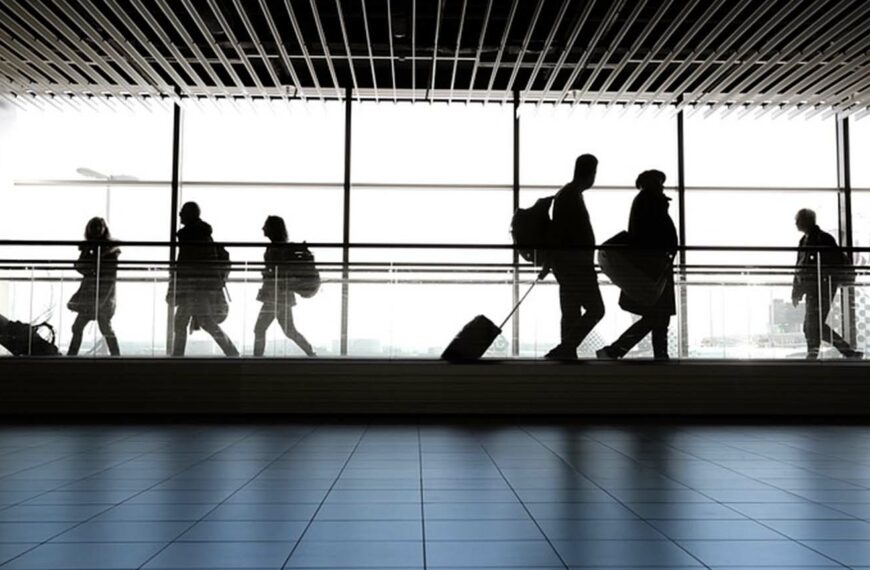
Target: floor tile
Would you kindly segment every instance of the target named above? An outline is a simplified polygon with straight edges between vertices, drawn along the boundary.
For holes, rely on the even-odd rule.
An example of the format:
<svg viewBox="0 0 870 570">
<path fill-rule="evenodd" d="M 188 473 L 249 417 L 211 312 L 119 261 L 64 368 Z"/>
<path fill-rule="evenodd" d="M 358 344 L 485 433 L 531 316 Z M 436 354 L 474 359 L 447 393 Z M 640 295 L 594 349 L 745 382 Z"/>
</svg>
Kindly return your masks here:
<svg viewBox="0 0 870 570">
<path fill-rule="evenodd" d="M 715 541 L 679 541 L 680 545 L 707 565 L 712 566 L 779 566 L 783 567 L 816 566 L 823 566 L 827 564 L 835 567 L 840 566 L 829 559 L 798 543 L 786 540 L 770 541 L 739 541 L 717 540 Z"/>
<path fill-rule="evenodd" d="M 138 505 L 122 504 L 105 511 L 93 519 L 97 521 L 191 521 L 195 521 L 206 515 L 213 508 L 213 505 L 193 504 L 142 504 Z"/>
<path fill-rule="evenodd" d="M 390 521 L 376 520 L 354 521 L 338 521 L 314 520 L 306 532 L 305 541 L 423 541 L 423 527 L 421 521 Z M 431 522 L 427 527 L 427 538 L 431 538 Z"/>
<path fill-rule="evenodd" d="M 509 502 L 507 503 L 427 503 L 424 507 L 425 516 L 427 520 L 474 520 L 529 519 L 529 514 L 520 502 Z"/>
<path fill-rule="evenodd" d="M 177 539 L 180 542 L 268 542 L 272 541 L 289 542 L 294 542 L 300 538 L 308 523 L 304 521 L 201 521 L 192 526 Z"/>
<path fill-rule="evenodd" d="M 650 520 L 650 524 L 669 538 L 677 540 L 781 540 L 785 538 L 783 535 L 757 522 L 749 520 Z"/>
<path fill-rule="evenodd" d="M 678 567 L 703 568 L 703 565 L 672 542 L 662 540 L 658 541 L 624 541 L 601 540 L 597 541 L 553 541 L 554 546 L 564 561 L 571 567 L 583 567 L 600 568 L 617 566 L 628 567 L 632 566 L 673 568 Z"/>
<path fill-rule="evenodd" d="M 865 540 L 811 540 L 803 541 L 802 544 L 819 552 L 842 564 L 849 566 L 870 565 L 870 536 L 867 536 Z"/>
<path fill-rule="evenodd" d="M 74 527 L 54 538 L 51 542 L 58 543 L 83 542 L 169 542 L 176 538 L 190 526 L 189 522 L 150 521 L 152 522 L 92 521 Z"/>
<path fill-rule="evenodd" d="M 41 545 L 4 565 L 2 569 L 25 570 L 98 570 L 105 569 L 118 570 L 137 569 L 165 545 L 160 543 L 72 543 L 62 544 L 51 543 Z"/>
<path fill-rule="evenodd" d="M 635 519 L 613 520 L 584 520 L 562 519 L 543 519 L 538 521 L 546 537 L 552 540 L 660 540 L 667 538 L 647 522 Z"/>
<path fill-rule="evenodd" d="M 404 568 L 423 567 L 423 547 L 421 542 L 390 542 L 386 541 L 376 542 L 320 542 L 303 540 L 297 547 L 287 564 L 286 568 Z"/>
<path fill-rule="evenodd" d="M 206 520 L 245 521 L 307 521 L 311 519 L 317 509 L 317 505 L 308 503 L 302 504 L 288 504 L 225 504 L 217 507 L 206 515 Z"/>
<path fill-rule="evenodd" d="M 339 521 L 364 520 L 385 520 L 389 521 L 404 520 L 420 520 L 422 516 L 420 504 L 384 503 L 360 504 L 324 504 L 317 513 L 316 520 L 335 520 Z"/>
<path fill-rule="evenodd" d="M 201 543 L 173 543 L 145 565 L 143 569 L 174 569 L 195 568 L 224 569 L 263 568 L 280 568 L 293 548 L 293 543 L 273 542 L 239 542 Z"/>
<path fill-rule="evenodd" d="M 490 541 L 432 542 L 426 544 L 427 568 L 484 567 L 488 568 L 495 567 L 565 568 L 550 544 L 542 540 L 513 540 L 511 541 Z"/>
<path fill-rule="evenodd" d="M 77 524 L 73 522 L 36 523 L 28 522 L 4 522 L 0 524 L 0 543 L 37 543 L 46 541 L 52 537 L 61 533 Z"/>
<path fill-rule="evenodd" d="M 496 540 L 500 541 L 519 540 L 544 540 L 544 535 L 531 519 L 519 520 L 426 520 L 425 531 L 427 541 L 485 541 Z"/>
<path fill-rule="evenodd" d="M 790 538 L 798 540 L 834 540 L 838 539 L 859 540 L 870 540 L 870 522 L 856 520 L 764 520 L 765 525 Z"/>
</svg>

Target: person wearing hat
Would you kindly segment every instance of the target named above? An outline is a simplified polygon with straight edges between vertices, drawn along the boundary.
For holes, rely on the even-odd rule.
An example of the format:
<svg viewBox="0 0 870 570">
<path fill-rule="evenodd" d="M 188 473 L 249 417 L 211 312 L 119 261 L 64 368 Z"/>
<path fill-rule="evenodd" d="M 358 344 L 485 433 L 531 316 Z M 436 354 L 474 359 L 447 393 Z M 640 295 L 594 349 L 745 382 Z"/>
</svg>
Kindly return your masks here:
<svg viewBox="0 0 870 570">
<path fill-rule="evenodd" d="M 654 281 L 665 280 L 663 292 L 654 305 L 641 304 L 622 292 L 619 299 L 620 308 L 642 317 L 633 324 L 612 344 L 597 351 L 596 356 L 601 359 L 616 359 L 622 357 L 647 335 L 651 333 L 654 357 L 660 360 L 668 360 L 668 329 L 671 317 L 676 313 L 672 260 L 678 248 L 678 236 L 676 228 L 668 212 L 670 199 L 664 193 L 665 174 L 658 170 L 646 170 L 636 178 L 636 188 L 640 190 L 633 201 L 630 213 L 628 231 L 630 243 L 644 249 L 637 257 L 639 269 Z"/>
</svg>

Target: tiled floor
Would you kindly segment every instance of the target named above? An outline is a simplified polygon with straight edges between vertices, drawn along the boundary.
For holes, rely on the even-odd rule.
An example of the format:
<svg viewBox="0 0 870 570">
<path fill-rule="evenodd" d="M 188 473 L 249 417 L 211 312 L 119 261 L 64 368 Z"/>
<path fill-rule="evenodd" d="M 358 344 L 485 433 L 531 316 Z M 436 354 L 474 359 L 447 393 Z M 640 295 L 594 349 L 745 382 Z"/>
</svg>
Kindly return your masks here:
<svg viewBox="0 0 870 570">
<path fill-rule="evenodd" d="M 326 422 L 308 425 L 233 425 L 0 427 L 0 569 L 38 569 L 399 568 L 611 568 L 870 568 L 870 428 L 849 426 L 702 426 L 538 424 L 342 424 Z"/>
</svg>

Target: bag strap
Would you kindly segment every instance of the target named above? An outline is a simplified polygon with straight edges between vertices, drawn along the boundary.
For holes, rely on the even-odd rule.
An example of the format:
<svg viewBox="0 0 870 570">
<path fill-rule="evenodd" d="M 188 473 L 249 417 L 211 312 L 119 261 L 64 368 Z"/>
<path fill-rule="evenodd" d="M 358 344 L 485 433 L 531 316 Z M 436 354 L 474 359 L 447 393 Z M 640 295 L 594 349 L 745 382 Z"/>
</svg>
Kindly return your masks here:
<svg viewBox="0 0 870 570">
<path fill-rule="evenodd" d="M 510 312 L 501 323 L 498 328 L 502 329 L 516 312 L 529 294 L 531 293 L 532 289 L 536 286 L 540 279 L 536 278 L 531 285 L 522 296 L 517 303 Z"/>
<path fill-rule="evenodd" d="M 35 325 L 31 325 L 31 330 L 35 331 L 41 328 L 48 328 L 50 335 L 48 340 L 51 344 L 55 344 L 56 332 L 54 328 L 51 324 L 46 321 Z"/>
</svg>

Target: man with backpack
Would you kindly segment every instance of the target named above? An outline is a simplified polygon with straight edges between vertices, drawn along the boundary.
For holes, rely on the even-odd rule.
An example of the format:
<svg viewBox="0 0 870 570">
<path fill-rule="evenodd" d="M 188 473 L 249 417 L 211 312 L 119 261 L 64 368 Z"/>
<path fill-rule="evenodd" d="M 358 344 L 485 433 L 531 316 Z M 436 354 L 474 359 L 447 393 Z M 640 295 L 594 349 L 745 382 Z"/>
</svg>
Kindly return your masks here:
<svg viewBox="0 0 870 570">
<path fill-rule="evenodd" d="M 833 345 L 846 359 L 861 359 L 864 354 L 853 349 L 848 342 L 826 324 L 832 301 L 835 297 L 838 287 L 854 281 L 854 268 L 848 255 L 841 250 L 833 237 L 820 229 L 816 222 L 816 213 L 809 209 L 800 209 L 795 218 L 796 228 L 804 234 L 800 241 L 793 283 L 792 298 L 793 304 L 796 308 L 802 299 L 806 298 L 805 318 L 803 328 L 807 344 L 807 360 L 818 360 L 820 345 L 822 338 Z"/>
<path fill-rule="evenodd" d="M 583 154 L 576 159 L 573 179 L 555 194 L 553 205 L 552 238 L 553 250 L 547 262 L 559 285 L 561 316 L 561 343 L 546 354 L 546 358 L 553 360 L 577 360 L 577 349 L 583 340 L 603 317 L 605 310 L 599 287 L 594 261 L 595 238 L 582 193 L 593 186 L 597 171 L 597 158 L 590 154 Z"/>
<path fill-rule="evenodd" d="M 178 213 L 183 228 L 177 232 L 178 246 L 178 257 L 170 282 L 167 302 L 176 307 L 174 322 L 174 338 L 172 356 L 184 356 L 188 332 L 201 328 L 210 334 L 226 356 L 238 356 L 239 352 L 218 324 L 227 317 L 228 306 L 224 291 L 226 281 L 229 271 L 229 256 L 224 248 L 213 243 L 211 226 L 200 218 L 200 207 L 194 202 L 186 202 Z"/>
</svg>

